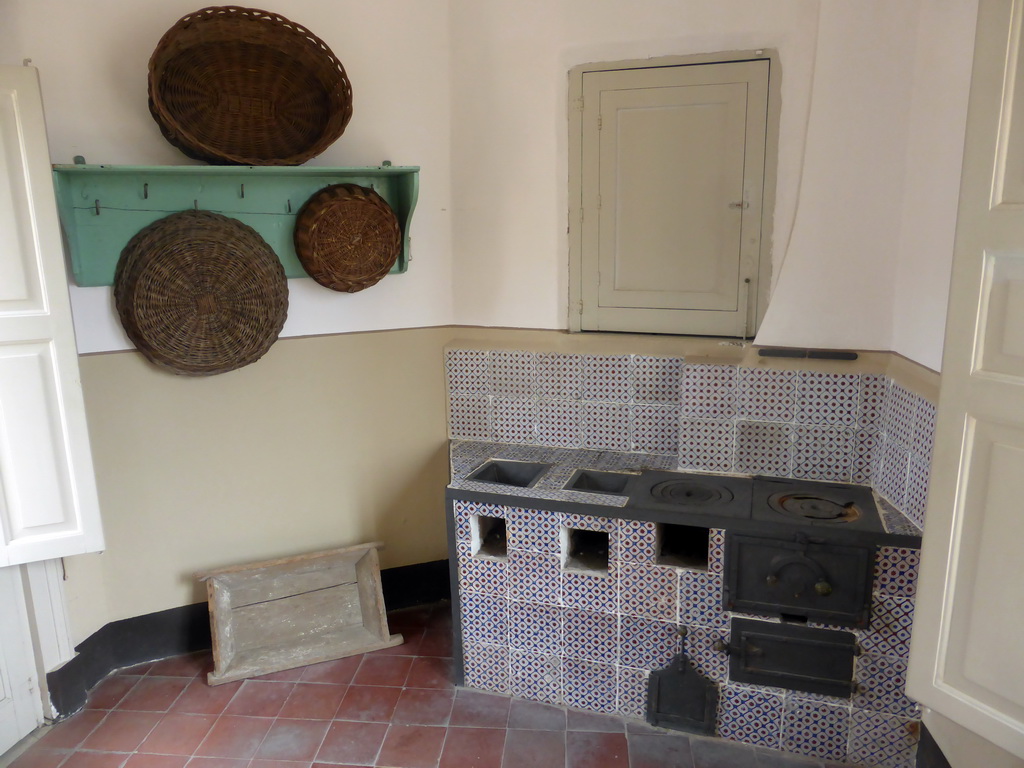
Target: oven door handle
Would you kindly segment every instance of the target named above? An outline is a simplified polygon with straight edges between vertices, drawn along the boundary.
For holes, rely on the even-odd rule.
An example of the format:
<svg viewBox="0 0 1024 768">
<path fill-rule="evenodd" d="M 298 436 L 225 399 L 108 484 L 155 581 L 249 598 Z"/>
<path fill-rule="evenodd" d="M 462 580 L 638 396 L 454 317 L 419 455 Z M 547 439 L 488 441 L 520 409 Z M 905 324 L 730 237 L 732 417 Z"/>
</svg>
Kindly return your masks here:
<svg viewBox="0 0 1024 768">
<path fill-rule="evenodd" d="M 767 586 L 774 586 L 779 583 L 781 571 L 787 566 L 792 565 L 801 566 L 811 571 L 815 578 L 814 591 L 820 596 L 824 597 L 830 595 L 833 590 L 826 573 L 819 563 L 803 554 L 791 554 L 787 555 L 776 555 L 769 564 L 770 571 L 766 579 Z"/>
</svg>

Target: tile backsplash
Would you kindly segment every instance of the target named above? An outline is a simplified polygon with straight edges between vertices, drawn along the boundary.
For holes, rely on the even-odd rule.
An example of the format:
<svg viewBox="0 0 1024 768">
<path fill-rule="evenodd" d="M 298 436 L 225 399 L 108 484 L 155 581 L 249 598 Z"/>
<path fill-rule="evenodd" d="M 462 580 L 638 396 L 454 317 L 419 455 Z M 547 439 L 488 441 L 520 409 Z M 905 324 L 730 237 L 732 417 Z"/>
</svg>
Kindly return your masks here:
<svg viewBox="0 0 1024 768">
<path fill-rule="evenodd" d="M 599 450 L 624 451 L 674 457 L 680 470 L 759 474 L 870 485 L 923 529 L 936 406 L 883 375 L 826 373 L 820 371 L 687 363 L 683 358 L 634 355 L 600 355 L 534 352 L 525 350 L 450 349 L 445 353 L 451 439 Z"/>
</svg>

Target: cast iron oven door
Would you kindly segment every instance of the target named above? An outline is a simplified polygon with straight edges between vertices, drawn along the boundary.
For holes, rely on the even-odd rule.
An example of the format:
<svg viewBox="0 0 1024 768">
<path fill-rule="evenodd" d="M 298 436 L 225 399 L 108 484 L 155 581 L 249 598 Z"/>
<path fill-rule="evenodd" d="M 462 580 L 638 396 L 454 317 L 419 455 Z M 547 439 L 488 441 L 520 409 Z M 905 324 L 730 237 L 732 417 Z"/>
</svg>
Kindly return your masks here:
<svg viewBox="0 0 1024 768">
<path fill-rule="evenodd" d="M 727 532 L 725 544 L 725 575 L 723 602 L 727 610 L 766 616 L 807 619 L 833 625 L 863 628 L 869 625 L 874 558 L 874 550 L 868 546 L 838 544 L 809 538 L 806 534 L 799 532 L 792 536 L 779 538 Z"/>
</svg>

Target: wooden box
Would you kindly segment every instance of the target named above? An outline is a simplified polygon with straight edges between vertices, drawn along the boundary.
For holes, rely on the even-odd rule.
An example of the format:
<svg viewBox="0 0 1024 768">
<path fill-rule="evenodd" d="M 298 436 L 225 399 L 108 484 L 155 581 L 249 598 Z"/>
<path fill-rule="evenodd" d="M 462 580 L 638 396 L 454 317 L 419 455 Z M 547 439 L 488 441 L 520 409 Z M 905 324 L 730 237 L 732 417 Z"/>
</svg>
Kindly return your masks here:
<svg viewBox="0 0 1024 768">
<path fill-rule="evenodd" d="M 213 645 L 214 669 L 208 676 L 210 686 L 402 644 L 403 636 L 389 634 L 381 586 L 377 548 L 382 545 L 378 542 L 196 573 L 196 578 L 207 582 Z"/>
</svg>

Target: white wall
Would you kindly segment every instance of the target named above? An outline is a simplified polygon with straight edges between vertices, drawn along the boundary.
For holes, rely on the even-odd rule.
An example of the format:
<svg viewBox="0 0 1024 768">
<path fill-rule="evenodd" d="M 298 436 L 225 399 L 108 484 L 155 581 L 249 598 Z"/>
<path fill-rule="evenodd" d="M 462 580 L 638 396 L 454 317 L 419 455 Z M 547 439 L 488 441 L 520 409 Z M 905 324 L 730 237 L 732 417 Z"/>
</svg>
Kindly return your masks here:
<svg viewBox="0 0 1024 768">
<path fill-rule="evenodd" d="M 290 309 L 283 336 L 436 325 L 451 323 L 450 118 L 448 7 L 446 0 L 375 0 L 371 3 L 348 0 L 277 0 L 271 9 L 311 29 L 330 46 L 344 66 L 354 88 L 354 115 L 343 137 L 309 164 L 339 166 L 376 165 L 387 158 L 397 165 L 421 165 L 420 195 L 411 230 L 413 261 L 407 274 L 389 277 L 368 291 L 352 295 L 334 293 L 307 279 L 289 281 Z M 67 2 L 56 0 L 3 0 L 1 64 L 19 64 L 28 57 L 39 67 L 52 161 L 69 164 L 75 155 L 83 155 L 89 163 L 182 165 L 193 163 L 164 140 L 147 108 L 147 62 L 161 36 L 179 17 L 202 6 L 192 0 L 154 0 Z M 71 288 L 80 352 L 131 348 L 112 309 L 110 288 Z"/>
</svg>

